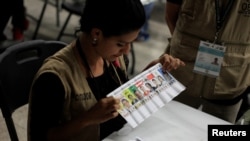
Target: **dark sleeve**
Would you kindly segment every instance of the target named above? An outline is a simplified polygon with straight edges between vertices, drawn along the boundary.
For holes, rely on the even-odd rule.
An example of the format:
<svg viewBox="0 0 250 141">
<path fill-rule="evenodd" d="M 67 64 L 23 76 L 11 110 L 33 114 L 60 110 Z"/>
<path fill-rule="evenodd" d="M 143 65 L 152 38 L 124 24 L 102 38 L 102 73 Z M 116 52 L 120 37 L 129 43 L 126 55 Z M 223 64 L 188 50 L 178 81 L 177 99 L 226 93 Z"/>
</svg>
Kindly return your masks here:
<svg viewBox="0 0 250 141">
<path fill-rule="evenodd" d="M 60 120 L 59 120 L 63 110 L 64 97 L 65 93 L 64 88 L 59 78 L 55 75 L 51 73 L 45 73 L 40 76 L 34 84 L 33 89 L 31 100 L 32 100 L 30 106 L 30 130 L 31 141 L 44 141 L 48 140 L 46 138 L 48 130 L 53 127 L 57 126 L 60 124 Z"/>
<path fill-rule="evenodd" d="M 180 5 L 182 4 L 182 0 L 167 0 L 167 2 L 169 2 Z"/>
</svg>

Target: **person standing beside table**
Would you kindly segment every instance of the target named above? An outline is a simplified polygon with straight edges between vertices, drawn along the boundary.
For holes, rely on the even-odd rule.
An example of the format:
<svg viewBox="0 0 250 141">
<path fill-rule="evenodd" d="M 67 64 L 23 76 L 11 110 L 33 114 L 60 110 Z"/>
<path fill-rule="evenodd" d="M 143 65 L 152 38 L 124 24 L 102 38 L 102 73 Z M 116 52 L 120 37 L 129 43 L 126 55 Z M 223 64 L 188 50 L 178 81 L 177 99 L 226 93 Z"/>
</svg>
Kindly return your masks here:
<svg viewBox="0 0 250 141">
<path fill-rule="evenodd" d="M 196 108 L 202 107 L 202 111 L 206 112 L 233 123 L 235 123 L 242 101 L 243 93 L 250 85 L 250 26 L 250 22 L 249 5 L 249 0 L 208 0 L 204 1 L 196 0 L 167 0 L 166 7 L 166 21 L 172 35 L 170 43 L 165 52 L 181 59 L 186 63 L 186 66 L 171 72 L 174 77 L 187 87 L 187 89 L 174 99 Z M 218 65 L 211 64 L 211 61 L 215 58 L 219 59 Z"/>
</svg>

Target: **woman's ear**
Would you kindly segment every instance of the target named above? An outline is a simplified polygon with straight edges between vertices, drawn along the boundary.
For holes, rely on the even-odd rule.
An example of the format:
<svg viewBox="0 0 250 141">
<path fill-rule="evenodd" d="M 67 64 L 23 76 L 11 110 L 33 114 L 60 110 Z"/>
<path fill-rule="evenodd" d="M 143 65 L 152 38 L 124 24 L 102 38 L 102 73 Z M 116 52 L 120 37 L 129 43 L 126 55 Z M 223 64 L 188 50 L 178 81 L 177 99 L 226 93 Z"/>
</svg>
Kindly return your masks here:
<svg viewBox="0 0 250 141">
<path fill-rule="evenodd" d="M 92 39 L 93 38 L 97 38 L 96 39 L 100 38 L 100 36 L 102 32 L 101 30 L 97 28 L 93 28 L 91 32 Z"/>
<path fill-rule="evenodd" d="M 93 28 L 91 31 L 92 45 L 95 46 L 96 46 L 98 42 L 101 38 L 102 34 L 101 30 L 97 28 Z"/>
</svg>

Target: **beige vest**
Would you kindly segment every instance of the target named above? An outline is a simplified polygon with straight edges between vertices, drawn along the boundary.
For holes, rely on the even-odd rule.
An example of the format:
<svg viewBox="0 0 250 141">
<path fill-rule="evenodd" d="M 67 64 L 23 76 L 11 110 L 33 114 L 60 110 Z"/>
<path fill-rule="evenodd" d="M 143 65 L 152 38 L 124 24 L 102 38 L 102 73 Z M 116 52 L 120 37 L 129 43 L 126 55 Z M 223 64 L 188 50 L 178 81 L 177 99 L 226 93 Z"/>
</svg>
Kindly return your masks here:
<svg viewBox="0 0 250 141">
<path fill-rule="evenodd" d="M 196 56 L 200 40 L 208 41 L 212 42 L 216 33 L 215 6 L 214 0 L 183 0 L 183 2 L 174 34 L 173 35 L 170 45 L 171 46 L 170 51 L 171 55 L 178 57 L 186 62 L 186 66 L 171 72 L 177 79 L 187 87 L 185 93 L 199 97 L 204 97 L 210 99 L 232 99 L 240 95 L 250 84 L 250 14 L 250 10 L 244 7 L 250 4 L 247 0 L 235 0 L 232 8 L 228 15 L 220 32 L 219 33 L 219 41 L 224 43 L 226 47 L 226 51 L 220 74 L 216 79 L 197 74 L 193 72 L 194 63 Z M 219 0 L 224 8 L 228 0 Z"/>
<path fill-rule="evenodd" d="M 90 88 L 86 79 L 86 72 L 83 71 L 82 65 L 79 64 L 75 54 L 72 46 L 75 46 L 75 41 L 73 43 L 64 48 L 51 57 L 46 60 L 43 65 L 37 73 L 36 78 L 38 78 L 42 73 L 49 72 L 53 73 L 58 76 L 63 84 L 65 92 L 65 99 L 64 103 L 63 114 L 61 118 L 61 123 L 66 122 L 73 119 L 83 112 L 91 108 L 97 101 L 95 97 Z M 99 141 L 99 125 L 93 125 L 83 129 L 78 135 L 73 137 L 68 141 Z M 122 70 L 126 71 L 125 65 L 122 57 L 119 58 Z"/>
</svg>

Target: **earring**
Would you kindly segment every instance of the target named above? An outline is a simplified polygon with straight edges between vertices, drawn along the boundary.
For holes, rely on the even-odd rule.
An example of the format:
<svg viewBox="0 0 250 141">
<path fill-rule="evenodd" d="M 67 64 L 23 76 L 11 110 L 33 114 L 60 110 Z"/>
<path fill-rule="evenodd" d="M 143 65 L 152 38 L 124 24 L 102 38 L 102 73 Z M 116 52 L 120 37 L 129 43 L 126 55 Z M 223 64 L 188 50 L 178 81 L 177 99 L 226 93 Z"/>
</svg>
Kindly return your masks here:
<svg viewBox="0 0 250 141">
<path fill-rule="evenodd" d="M 92 41 L 92 44 L 95 45 L 97 44 L 97 39 L 95 37 Z"/>
</svg>

